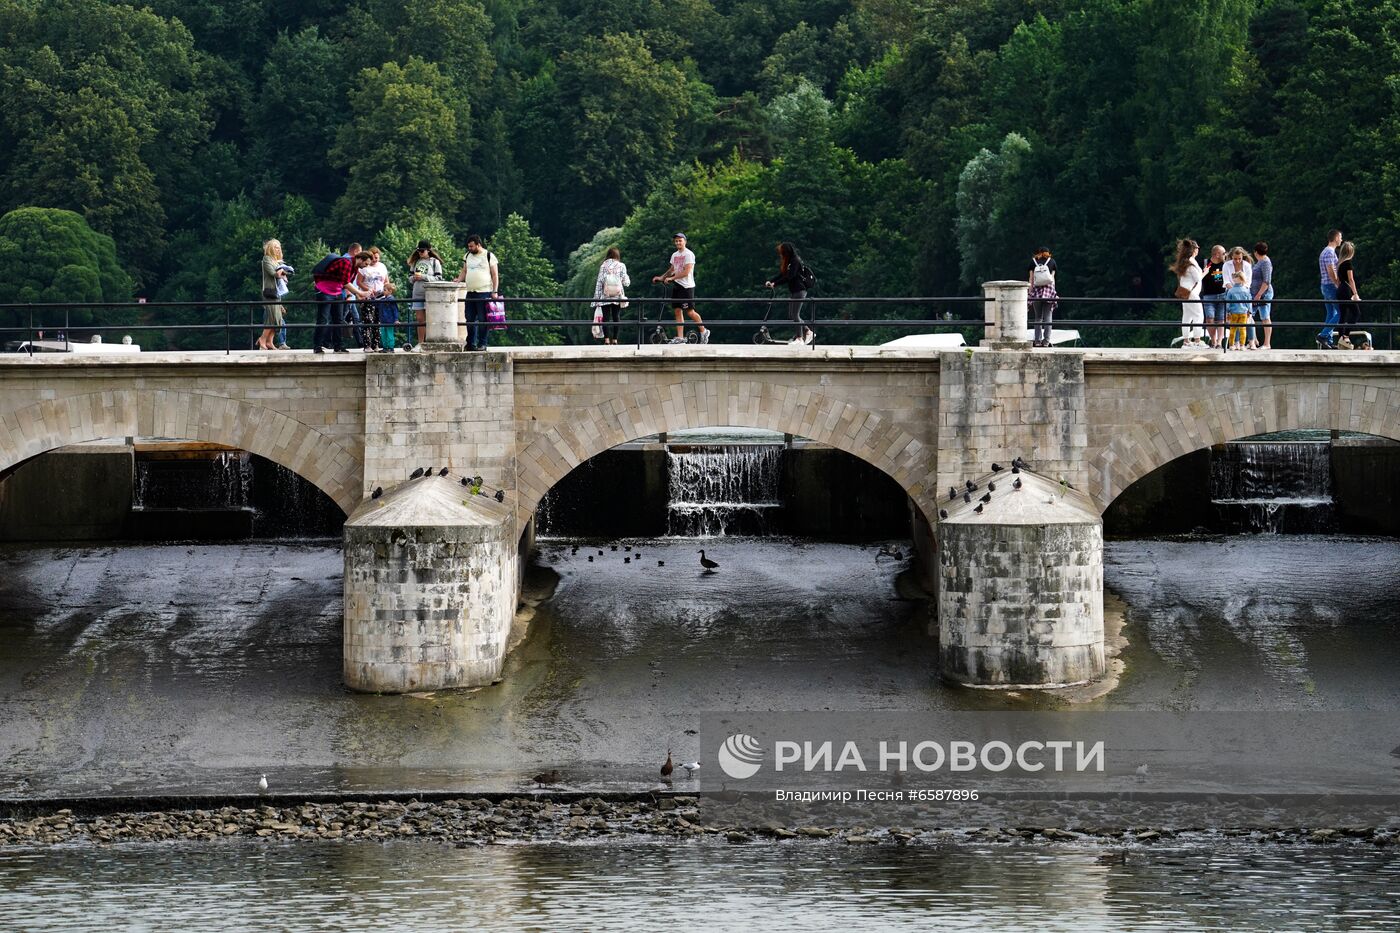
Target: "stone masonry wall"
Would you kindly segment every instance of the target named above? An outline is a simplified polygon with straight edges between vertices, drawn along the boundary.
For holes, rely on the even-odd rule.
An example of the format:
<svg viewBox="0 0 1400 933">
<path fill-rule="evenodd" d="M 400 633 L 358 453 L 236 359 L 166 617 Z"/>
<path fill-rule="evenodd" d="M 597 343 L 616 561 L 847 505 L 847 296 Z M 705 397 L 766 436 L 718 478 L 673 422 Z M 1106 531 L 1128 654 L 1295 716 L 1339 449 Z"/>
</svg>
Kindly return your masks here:
<svg viewBox="0 0 1400 933">
<path fill-rule="evenodd" d="M 939 353 L 938 492 L 989 471 L 992 462 L 1007 462 L 1019 454 L 1044 476 L 1066 480 L 1082 490 L 1087 483 L 1087 470 L 1082 458 L 1088 439 L 1083 360 L 1082 354 L 1066 351 L 1028 353 L 985 349 Z"/>
<path fill-rule="evenodd" d="M 364 361 L 357 356 L 316 359 L 252 353 L 228 356 L 213 354 L 161 354 L 110 357 L 51 354 L 31 359 L 17 355 L 0 364 L 0 471 L 47 450 L 104 438 L 163 437 L 211 442 L 248 450 L 280 464 L 308 479 L 350 513 L 361 499 L 365 426 Z"/>
<path fill-rule="evenodd" d="M 345 525 L 343 663 L 346 684 L 360 691 L 393 693 L 487 685 L 499 675 L 516 605 L 518 574 L 511 509 L 485 496 L 469 497 L 453 479 L 432 477 L 414 481 L 379 500 L 366 501 Z"/>
<path fill-rule="evenodd" d="M 1068 684 L 1095 679 L 1105 671 L 1102 601 L 1102 529 L 1100 524 L 966 524 L 945 521 L 939 525 L 940 556 L 939 619 L 941 668 L 945 676 L 956 681 L 986 685 Z"/>
<path fill-rule="evenodd" d="M 1193 355 L 1129 354 L 1091 351 L 1086 354 L 1088 448 L 1083 455 L 1090 474 L 1088 489 L 1102 510 L 1135 481 L 1176 458 L 1210 446 L 1262 433 L 1304 429 L 1354 431 L 1400 440 L 1400 371 L 1393 354 L 1316 352 L 1280 358 L 1269 354 Z"/>
<path fill-rule="evenodd" d="M 526 351 L 516 356 L 516 427 L 519 440 L 520 503 L 526 517 L 550 488 L 581 462 L 611 447 L 650 434 L 693 428 L 733 426 L 765 429 L 805 437 L 851 453 L 889 474 L 927 514 L 934 514 L 930 483 L 935 469 L 938 378 L 930 354 L 848 347 L 797 350 L 759 356 L 747 347 L 698 347 L 681 355 L 652 348 L 623 348 L 587 357 L 587 363 Z"/>
<path fill-rule="evenodd" d="M 365 386 L 367 427 L 363 492 L 366 497 L 378 485 L 387 490 L 406 480 L 416 467 L 447 468 L 460 475 L 480 475 L 489 488 L 515 489 L 515 390 L 512 354 L 500 353 L 407 353 L 372 355 L 366 361 Z"/>
</svg>

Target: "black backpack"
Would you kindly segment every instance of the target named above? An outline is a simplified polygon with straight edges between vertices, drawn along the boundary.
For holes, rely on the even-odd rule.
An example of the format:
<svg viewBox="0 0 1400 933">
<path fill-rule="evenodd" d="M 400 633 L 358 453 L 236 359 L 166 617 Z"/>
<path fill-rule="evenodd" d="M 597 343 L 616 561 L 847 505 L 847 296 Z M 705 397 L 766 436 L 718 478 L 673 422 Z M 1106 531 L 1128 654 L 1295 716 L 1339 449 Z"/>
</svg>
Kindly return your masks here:
<svg viewBox="0 0 1400 933">
<path fill-rule="evenodd" d="M 318 262 L 313 268 L 311 273 L 313 280 L 323 280 L 327 274 L 330 264 L 343 257 L 337 254 L 331 253 Z"/>
<path fill-rule="evenodd" d="M 810 290 L 815 286 L 816 280 L 815 272 L 804 262 L 800 266 L 798 272 L 798 281 L 802 290 Z"/>
</svg>

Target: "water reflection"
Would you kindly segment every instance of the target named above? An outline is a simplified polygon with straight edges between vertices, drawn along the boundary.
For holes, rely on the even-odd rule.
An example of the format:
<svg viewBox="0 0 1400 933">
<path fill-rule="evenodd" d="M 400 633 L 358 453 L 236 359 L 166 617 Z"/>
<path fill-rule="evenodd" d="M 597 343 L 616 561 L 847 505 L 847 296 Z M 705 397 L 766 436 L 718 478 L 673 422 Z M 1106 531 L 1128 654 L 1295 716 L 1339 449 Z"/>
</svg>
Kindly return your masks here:
<svg viewBox="0 0 1400 933">
<path fill-rule="evenodd" d="M 728 847 L 721 844 L 492 847 L 460 850 L 428 844 L 156 845 L 38 851 L 0 850 L 0 913 L 14 930 L 204 929 L 354 930 L 479 928 L 623 930 L 703 927 L 716 930 L 895 929 L 992 929 L 1009 931 L 1318 929 L 1393 931 L 1400 917 L 1393 895 L 1400 878 L 1400 862 L 1367 848 L 1260 848 L 1221 841 L 1210 846 L 1133 849 L 1125 863 L 1105 863 L 1103 850 L 1082 847 L 954 846 L 936 849 L 797 844 Z"/>
</svg>

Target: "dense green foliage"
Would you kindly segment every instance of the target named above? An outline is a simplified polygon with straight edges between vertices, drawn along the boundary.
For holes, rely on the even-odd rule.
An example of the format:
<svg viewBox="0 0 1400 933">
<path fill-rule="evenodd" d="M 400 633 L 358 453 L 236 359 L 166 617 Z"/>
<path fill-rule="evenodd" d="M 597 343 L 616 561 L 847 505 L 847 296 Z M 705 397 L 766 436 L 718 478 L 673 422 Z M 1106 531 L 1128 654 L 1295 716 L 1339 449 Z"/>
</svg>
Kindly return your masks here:
<svg viewBox="0 0 1400 933">
<path fill-rule="evenodd" d="M 675 229 L 690 234 L 702 296 L 756 296 L 776 265 L 775 242 L 792 239 L 817 271 L 822 295 L 971 295 L 985 278 L 1022 277 L 1033 246 L 1055 251 L 1062 295 L 1169 294 L 1168 257 L 1178 236 L 1229 245 L 1271 241 L 1279 296 L 1315 298 L 1316 256 L 1327 228 L 1340 225 L 1358 246 L 1357 272 L 1367 298 L 1400 292 L 1400 166 L 1395 145 L 1400 113 L 1400 0 L 589 0 L 364 0 L 276 4 L 268 0 L 0 0 L 1 100 L 0 212 L 31 206 L 72 210 L 115 242 L 118 258 L 141 295 L 174 299 L 255 298 L 261 241 L 276 235 L 299 270 L 293 284 L 305 298 L 309 268 L 326 244 L 379 243 L 394 273 L 420 235 L 432 239 L 453 272 L 467 233 L 481 232 L 499 255 L 507 294 L 590 296 L 596 262 L 608 245 L 620 245 L 640 296 L 664 264 Z M 540 306 L 537 316 L 587 317 L 584 306 Z M 830 307 L 822 313 L 880 317 L 880 309 Z"/>
<path fill-rule="evenodd" d="M 23 302 L 116 302 L 129 300 L 133 283 L 117 260 L 116 250 L 112 238 L 93 231 L 80 215 L 66 210 L 29 207 L 14 210 L 0 217 L 0 260 L 9 271 L 9 287 L 12 300 Z"/>
</svg>

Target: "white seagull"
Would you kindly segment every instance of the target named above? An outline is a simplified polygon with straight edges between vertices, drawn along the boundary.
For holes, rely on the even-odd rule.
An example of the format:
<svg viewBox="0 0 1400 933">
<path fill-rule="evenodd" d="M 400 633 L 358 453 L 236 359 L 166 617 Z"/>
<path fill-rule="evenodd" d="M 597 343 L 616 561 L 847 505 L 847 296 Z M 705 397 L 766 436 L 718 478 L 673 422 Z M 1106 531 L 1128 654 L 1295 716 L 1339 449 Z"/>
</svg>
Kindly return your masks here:
<svg viewBox="0 0 1400 933">
<path fill-rule="evenodd" d="M 269 785 L 265 773 L 262 773 L 258 783 L 259 794 L 263 794 L 267 793 Z"/>
<path fill-rule="evenodd" d="M 698 770 L 701 766 L 698 761 L 687 763 L 682 763 L 680 766 L 685 769 L 687 773 L 687 777 L 691 777 L 694 771 Z"/>
</svg>

